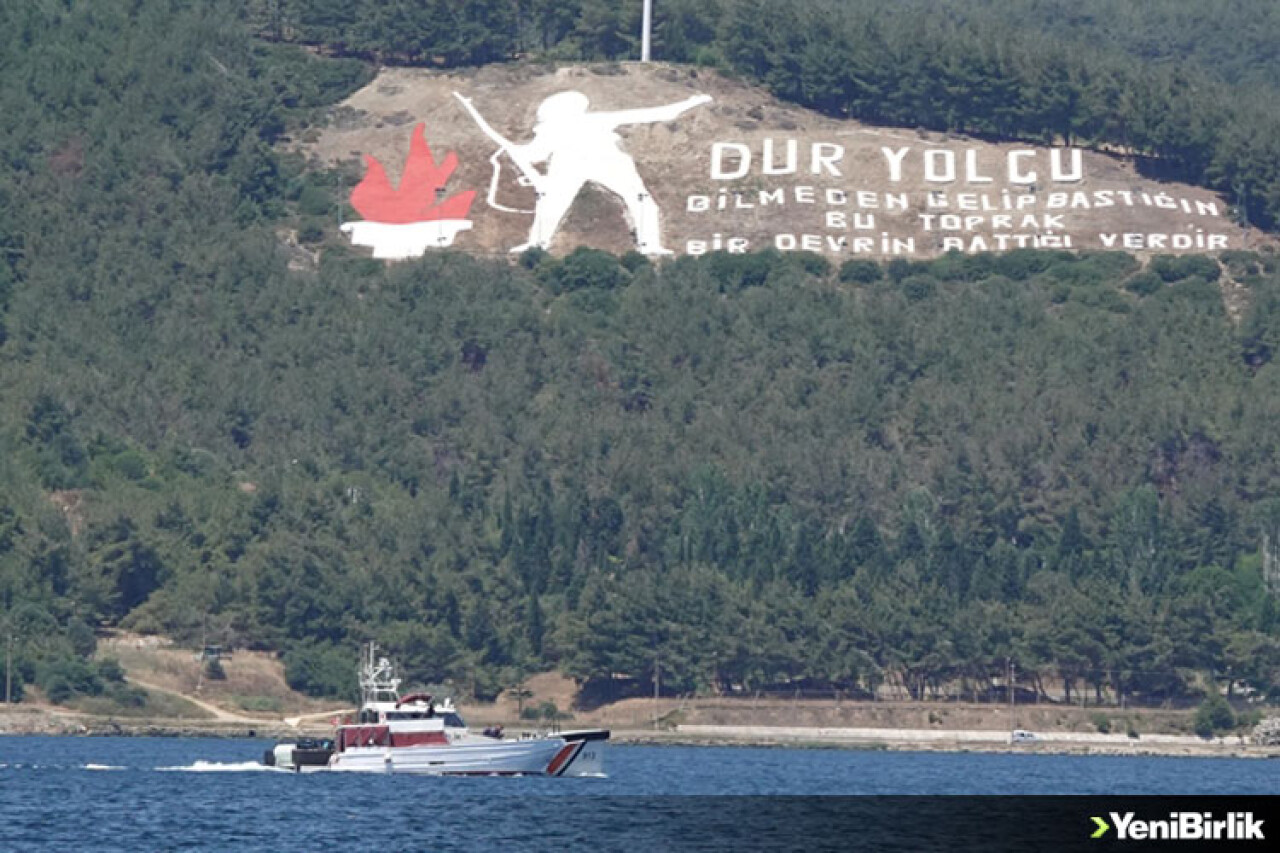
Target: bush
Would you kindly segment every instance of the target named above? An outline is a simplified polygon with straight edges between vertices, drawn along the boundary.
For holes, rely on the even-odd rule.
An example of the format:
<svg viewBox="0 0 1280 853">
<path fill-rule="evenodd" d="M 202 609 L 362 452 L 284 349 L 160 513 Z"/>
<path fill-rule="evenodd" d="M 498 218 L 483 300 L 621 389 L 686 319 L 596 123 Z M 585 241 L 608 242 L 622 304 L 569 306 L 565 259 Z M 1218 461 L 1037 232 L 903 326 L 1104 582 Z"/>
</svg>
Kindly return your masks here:
<svg viewBox="0 0 1280 853">
<path fill-rule="evenodd" d="M 811 276 L 820 277 L 827 277 L 831 271 L 831 264 L 823 255 L 812 252 L 805 251 L 796 253 L 794 257 L 803 271 Z"/>
<path fill-rule="evenodd" d="M 308 221 L 301 226 L 298 233 L 298 242 L 304 244 L 315 244 L 321 242 L 324 238 L 324 232 L 322 227 L 317 223 L 313 221 Z"/>
<path fill-rule="evenodd" d="M 56 705 L 64 704 L 77 694 L 68 679 L 59 675 L 55 675 L 46 680 L 42 686 L 48 701 Z"/>
<path fill-rule="evenodd" d="M 1094 725 L 1097 731 L 1102 734 L 1108 734 L 1111 730 L 1111 721 L 1105 714 L 1099 713 L 1094 713 L 1091 718 Z"/>
<path fill-rule="evenodd" d="M 861 259 L 854 259 L 844 262 L 841 266 L 839 272 L 839 280 L 844 283 L 869 284 L 880 280 L 883 276 L 883 272 L 879 264 L 872 261 Z"/>
<path fill-rule="evenodd" d="M 781 263 L 781 254 L 772 248 L 761 252 L 746 254 L 734 254 L 726 252 L 712 252 L 704 257 L 711 276 L 720 286 L 721 291 L 730 292 L 763 285 L 777 266 Z"/>
<path fill-rule="evenodd" d="M 1257 253 L 1239 250 L 1229 250 L 1221 253 L 1219 259 L 1231 271 L 1232 275 L 1238 278 L 1261 274 L 1263 270 L 1262 258 Z"/>
<path fill-rule="evenodd" d="M 1165 289 L 1163 295 L 1169 298 L 1184 300 L 1215 312 L 1222 310 L 1222 296 L 1218 287 L 1202 278 L 1196 276 L 1181 280 Z"/>
<path fill-rule="evenodd" d="M 910 261 L 900 257 L 895 257 L 889 261 L 885 268 L 885 271 L 889 279 L 895 283 L 899 283 L 914 271 L 915 267 Z"/>
<path fill-rule="evenodd" d="M 1079 302 L 1085 305 L 1110 311 L 1114 313 L 1128 313 L 1131 309 L 1131 305 L 1120 292 L 1110 287 L 1077 291 Z"/>
<path fill-rule="evenodd" d="M 548 253 L 543 249 L 536 247 L 532 247 L 525 250 L 519 257 L 519 263 L 523 268 L 531 270 L 536 268 L 549 258 Z"/>
<path fill-rule="evenodd" d="M 96 637 L 91 627 L 83 621 L 77 619 L 70 622 L 67 628 L 67 638 L 75 655 L 86 659 L 92 656 L 96 649 Z"/>
<path fill-rule="evenodd" d="M 327 190 L 309 183 L 301 192 L 298 199 L 299 210 L 306 216 L 325 216 L 329 214 L 334 206 L 333 198 Z"/>
<path fill-rule="evenodd" d="M 108 658 L 102 660 L 97 663 L 97 670 L 100 677 L 104 682 L 117 684 L 124 683 L 125 679 L 125 671 L 118 661 L 114 659 Z"/>
<path fill-rule="evenodd" d="M 1085 252 L 1078 256 L 1081 267 L 1097 278 L 1103 280 L 1115 280 L 1138 271 L 1141 265 L 1137 258 L 1125 252 L 1115 251 Z"/>
<path fill-rule="evenodd" d="M 1235 727 L 1236 721 L 1234 713 L 1225 698 L 1217 694 L 1208 697 L 1198 708 L 1195 716 L 1193 728 L 1196 734 L 1203 738 L 1209 738 L 1221 732 L 1228 731 Z"/>
<path fill-rule="evenodd" d="M 1164 285 L 1164 280 L 1154 272 L 1148 271 L 1143 271 L 1131 277 L 1124 285 L 1127 290 L 1141 297 L 1148 296 L 1160 290 Z"/>
<path fill-rule="evenodd" d="M 633 273 L 642 268 L 650 266 L 650 260 L 642 254 L 634 250 L 630 250 L 623 254 L 620 259 L 621 265 L 629 272 Z"/>
<path fill-rule="evenodd" d="M 77 695 L 100 696 L 104 689 L 104 683 L 97 666 L 91 662 L 80 658 L 64 657 L 45 662 L 38 670 L 38 682 L 48 698 L 56 704 L 60 704 Z"/>
<path fill-rule="evenodd" d="M 1174 256 L 1170 255 L 1160 255 L 1152 258 L 1148 269 L 1165 281 L 1171 283 L 1195 276 L 1209 282 L 1216 282 L 1220 277 L 1221 269 L 1218 263 L 1211 258 L 1201 255 Z"/>
<path fill-rule="evenodd" d="M 617 258 L 607 252 L 583 247 L 579 247 L 561 261 L 543 266 L 541 278 L 548 289 L 557 294 L 590 288 L 609 290 L 622 285 L 628 279 L 628 274 Z"/>
<path fill-rule="evenodd" d="M 908 300 L 915 302 L 926 300 L 935 295 L 937 288 L 937 281 L 929 275 L 913 275 L 902 281 L 903 291 Z"/>
<path fill-rule="evenodd" d="M 1046 270 L 1059 259 L 1054 253 L 1046 252 L 1030 249 L 1017 249 L 997 257 L 995 263 L 995 271 L 1015 281 L 1023 281 Z"/>
<path fill-rule="evenodd" d="M 226 675 L 225 670 L 219 658 L 215 657 L 211 657 L 206 660 L 204 669 L 205 677 L 211 680 L 226 680 Z"/>
<path fill-rule="evenodd" d="M 139 481 L 145 478 L 148 474 L 148 464 L 142 454 L 135 450 L 127 450 L 115 456 L 112 462 L 114 468 L 123 476 L 130 480 Z"/>
</svg>

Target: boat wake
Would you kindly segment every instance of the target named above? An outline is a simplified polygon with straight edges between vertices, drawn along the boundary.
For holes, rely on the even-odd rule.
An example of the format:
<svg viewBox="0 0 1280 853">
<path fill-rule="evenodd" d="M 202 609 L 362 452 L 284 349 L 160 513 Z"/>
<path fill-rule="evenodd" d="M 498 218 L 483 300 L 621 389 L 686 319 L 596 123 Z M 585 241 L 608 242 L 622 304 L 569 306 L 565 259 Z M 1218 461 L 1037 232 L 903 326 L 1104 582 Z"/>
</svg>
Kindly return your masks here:
<svg viewBox="0 0 1280 853">
<path fill-rule="evenodd" d="M 199 760 L 190 765 L 158 767 L 156 771 L 169 772 L 289 772 L 289 770 L 265 765 L 259 762 L 253 761 L 226 763 L 212 762 Z"/>
<path fill-rule="evenodd" d="M 92 763 L 84 764 L 82 769 L 96 771 L 110 771 L 125 770 L 126 768 L 122 766 Z"/>
</svg>

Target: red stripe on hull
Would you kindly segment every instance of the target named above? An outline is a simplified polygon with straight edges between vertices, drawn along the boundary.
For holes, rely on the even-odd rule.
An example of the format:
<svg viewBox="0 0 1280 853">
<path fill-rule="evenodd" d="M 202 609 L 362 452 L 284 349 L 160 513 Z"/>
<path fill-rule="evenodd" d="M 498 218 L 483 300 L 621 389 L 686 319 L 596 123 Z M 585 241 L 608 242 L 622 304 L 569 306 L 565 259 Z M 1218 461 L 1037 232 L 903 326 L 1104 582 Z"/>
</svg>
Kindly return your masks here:
<svg viewBox="0 0 1280 853">
<path fill-rule="evenodd" d="M 548 775 L 560 775 L 568 766 L 577 752 L 583 745 L 584 741 L 570 742 L 558 752 L 548 766 L 546 771 Z"/>
</svg>

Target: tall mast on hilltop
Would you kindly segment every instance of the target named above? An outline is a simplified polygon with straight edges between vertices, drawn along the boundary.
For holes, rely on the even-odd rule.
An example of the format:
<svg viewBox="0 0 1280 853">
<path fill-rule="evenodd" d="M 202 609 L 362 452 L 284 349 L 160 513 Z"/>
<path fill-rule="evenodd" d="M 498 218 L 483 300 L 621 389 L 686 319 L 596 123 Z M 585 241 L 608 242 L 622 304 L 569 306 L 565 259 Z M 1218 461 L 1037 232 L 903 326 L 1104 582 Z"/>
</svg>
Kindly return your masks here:
<svg viewBox="0 0 1280 853">
<path fill-rule="evenodd" d="M 651 61 L 651 36 L 652 14 L 652 0 L 644 0 L 643 6 L 642 27 L 641 61 L 646 63 Z"/>
</svg>

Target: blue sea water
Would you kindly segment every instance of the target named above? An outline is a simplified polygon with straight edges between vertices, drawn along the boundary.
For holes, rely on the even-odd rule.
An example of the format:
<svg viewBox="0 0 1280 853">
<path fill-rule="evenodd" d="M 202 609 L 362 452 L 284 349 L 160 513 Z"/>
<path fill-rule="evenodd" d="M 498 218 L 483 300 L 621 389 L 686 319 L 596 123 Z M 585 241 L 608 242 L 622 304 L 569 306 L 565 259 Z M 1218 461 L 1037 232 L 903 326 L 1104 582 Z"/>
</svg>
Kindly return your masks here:
<svg viewBox="0 0 1280 853">
<path fill-rule="evenodd" d="M 829 797 L 836 795 L 1077 794 L 1280 794 L 1280 761 L 1225 758 L 1092 757 L 1021 754 L 916 753 L 776 748 L 609 746 L 604 779 L 444 778 L 323 773 L 300 775 L 260 767 L 257 763 L 268 744 L 265 740 L 0 736 L 0 849 L 7 851 L 100 851 L 455 850 L 674 849 L 748 849 L 740 844 L 715 845 L 706 839 L 725 838 L 779 797 Z M 693 843 L 694 831 L 704 831 L 703 843 Z"/>
</svg>

